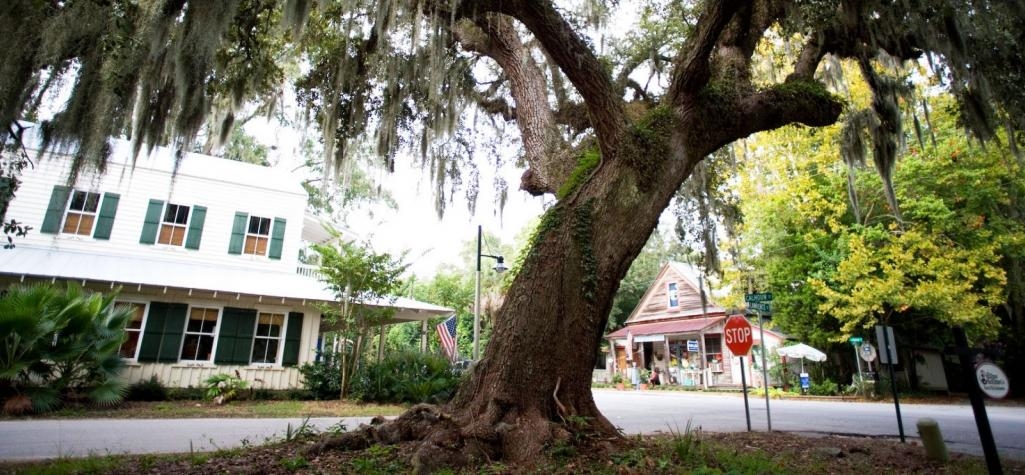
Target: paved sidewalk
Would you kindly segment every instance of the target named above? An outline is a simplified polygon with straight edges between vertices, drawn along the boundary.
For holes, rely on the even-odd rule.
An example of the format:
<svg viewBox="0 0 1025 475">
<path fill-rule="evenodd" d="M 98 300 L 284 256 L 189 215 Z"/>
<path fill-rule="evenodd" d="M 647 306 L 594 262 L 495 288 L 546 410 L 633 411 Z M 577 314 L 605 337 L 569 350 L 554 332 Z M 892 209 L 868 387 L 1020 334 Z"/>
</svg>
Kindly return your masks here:
<svg viewBox="0 0 1025 475">
<path fill-rule="evenodd" d="M 109 419 L 0 421 L 0 460 L 21 460 L 131 453 L 183 453 L 214 450 L 261 444 L 269 440 L 284 438 L 290 426 L 293 431 L 304 422 L 301 418 L 275 419 Z M 307 424 L 319 430 L 325 430 L 341 422 L 348 430 L 370 421 L 370 417 L 349 417 L 345 418 L 310 418 Z"/>
</svg>

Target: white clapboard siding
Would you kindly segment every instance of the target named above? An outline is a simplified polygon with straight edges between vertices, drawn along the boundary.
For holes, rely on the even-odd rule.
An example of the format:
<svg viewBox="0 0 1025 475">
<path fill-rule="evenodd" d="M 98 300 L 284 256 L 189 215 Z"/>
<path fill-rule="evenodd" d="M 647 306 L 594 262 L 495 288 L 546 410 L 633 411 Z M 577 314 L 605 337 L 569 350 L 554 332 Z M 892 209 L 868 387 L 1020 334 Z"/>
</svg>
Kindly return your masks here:
<svg viewBox="0 0 1025 475">
<path fill-rule="evenodd" d="M 182 362 L 176 363 L 157 363 L 128 361 L 120 373 L 120 378 L 129 384 L 148 380 L 154 375 L 167 387 L 200 387 L 205 379 L 215 374 L 226 373 L 234 375 L 235 370 L 255 388 L 276 389 L 291 389 L 301 387 L 298 371 L 294 368 L 287 368 L 276 365 L 215 365 L 211 363 Z M 298 303 L 283 306 L 256 302 L 250 298 L 245 300 L 198 298 L 183 298 L 177 295 L 171 297 L 135 292 L 130 288 L 124 288 L 117 301 L 141 303 L 148 305 L 154 301 L 183 303 L 193 307 L 217 308 L 234 307 L 254 309 L 260 312 L 287 314 L 292 311 L 304 313 L 299 349 L 298 366 L 315 361 L 316 355 L 316 341 L 319 335 L 320 313 L 311 305 L 302 306 Z M 214 347 L 216 353 L 217 341 L 215 336 Z M 219 319 L 217 327 L 218 332 L 221 323 Z M 279 345 L 284 345 L 283 338 Z"/>
<path fill-rule="evenodd" d="M 175 364 L 136 364 L 132 363 L 120 371 L 119 379 L 127 384 L 148 381 L 155 376 L 160 383 L 166 387 L 181 388 L 191 387 L 196 388 L 204 387 L 204 381 L 214 375 L 224 373 L 235 375 L 237 370 L 240 377 L 248 382 L 250 388 L 279 390 L 301 388 L 301 375 L 297 368 L 235 366 L 233 365 L 207 366 Z"/>
<path fill-rule="evenodd" d="M 96 240 L 91 237 L 38 233 L 54 186 L 67 184 L 71 160 L 67 155 L 45 154 L 37 157 L 37 151 L 30 150 L 35 165 L 23 171 L 22 183 L 7 213 L 8 219 L 15 219 L 34 228 L 27 237 L 19 238 L 19 244 L 62 250 L 145 256 L 149 258 L 185 262 L 221 263 L 235 267 L 294 273 L 298 260 L 307 195 L 297 180 L 286 171 L 195 154 L 186 154 L 175 175 L 173 154 L 169 150 L 157 148 L 151 155 L 142 154 L 132 166 L 129 144 L 123 141 L 112 141 L 113 151 L 105 173 L 84 170 L 73 185 L 77 189 L 102 193 L 111 192 L 121 194 L 110 240 Z M 200 248 L 195 250 L 172 246 L 139 244 L 139 240 L 149 199 L 190 206 L 200 205 L 208 208 Z M 234 216 L 237 211 L 272 219 L 284 217 L 287 221 L 281 259 L 275 260 L 260 256 L 244 256 L 227 254 Z"/>
</svg>

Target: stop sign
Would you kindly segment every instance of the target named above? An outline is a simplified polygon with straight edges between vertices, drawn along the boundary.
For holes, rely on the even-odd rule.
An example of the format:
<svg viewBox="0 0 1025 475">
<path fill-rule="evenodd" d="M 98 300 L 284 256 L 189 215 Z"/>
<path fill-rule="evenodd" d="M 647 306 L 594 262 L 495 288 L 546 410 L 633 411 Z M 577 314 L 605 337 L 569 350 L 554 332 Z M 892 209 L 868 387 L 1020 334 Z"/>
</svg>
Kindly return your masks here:
<svg viewBox="0 0 1025 475">
<path fill-rule="evenodd" d="M 724 331 L 724 340 L 726 345 L 733 354 L 737 356 L 745 356 L 749 353 L 753 343 L 753 334 L 751 325 L 744 316 L 734 315 L 728 318 L 725 324 Z"/>
</svg>

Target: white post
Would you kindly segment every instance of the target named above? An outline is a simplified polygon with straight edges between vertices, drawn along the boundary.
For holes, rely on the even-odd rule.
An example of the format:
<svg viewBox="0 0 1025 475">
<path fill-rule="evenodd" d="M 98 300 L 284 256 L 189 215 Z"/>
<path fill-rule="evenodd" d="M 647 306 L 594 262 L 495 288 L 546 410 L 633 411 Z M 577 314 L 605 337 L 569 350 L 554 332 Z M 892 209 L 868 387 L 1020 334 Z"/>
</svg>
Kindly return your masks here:
<svg viewBox="0 0 1025 475">
<path fill-rule="evenodd" d="M 764 336 L 764 322 L 762 318 L 762 314 L 759 310 L 757 313 L 759 320 L 759 325 L 761 344 L 762 348 L 761 355 L 764 384 L 766 407 L 767 423 L 768 431 L 772 432 L 771 423 L 771 417 L 769 399 L 768 382 L 766 362 L 766 342 Z"/>
</svg>

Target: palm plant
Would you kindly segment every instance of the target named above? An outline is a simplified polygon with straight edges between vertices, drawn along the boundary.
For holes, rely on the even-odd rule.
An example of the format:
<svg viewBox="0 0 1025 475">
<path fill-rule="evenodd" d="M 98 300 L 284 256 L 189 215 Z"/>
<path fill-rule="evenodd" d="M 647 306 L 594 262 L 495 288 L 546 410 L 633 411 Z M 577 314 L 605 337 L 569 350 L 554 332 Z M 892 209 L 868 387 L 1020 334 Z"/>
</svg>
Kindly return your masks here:
<svg viewBox="0 0 1025 475">
<path fill-rule="evenodd" d="M 0 333 L 3 345 L 0 349 L 0 395 L 4 400 L 4 412 L 50 411 L 65 400 L 85 397 L 96 404 L 112 404 L 121 401 L 126 386 L 115 377 L 122 364 L 117 350 L 124 339 L 124 328 L 131 314 L 130 310 L 115 305 L 116 292 L 105 295 L 87 292 L 71 283 L 64 289 L 44 284 L 30 286 L 13 286 L 0 300 Z"/>
</svg>

